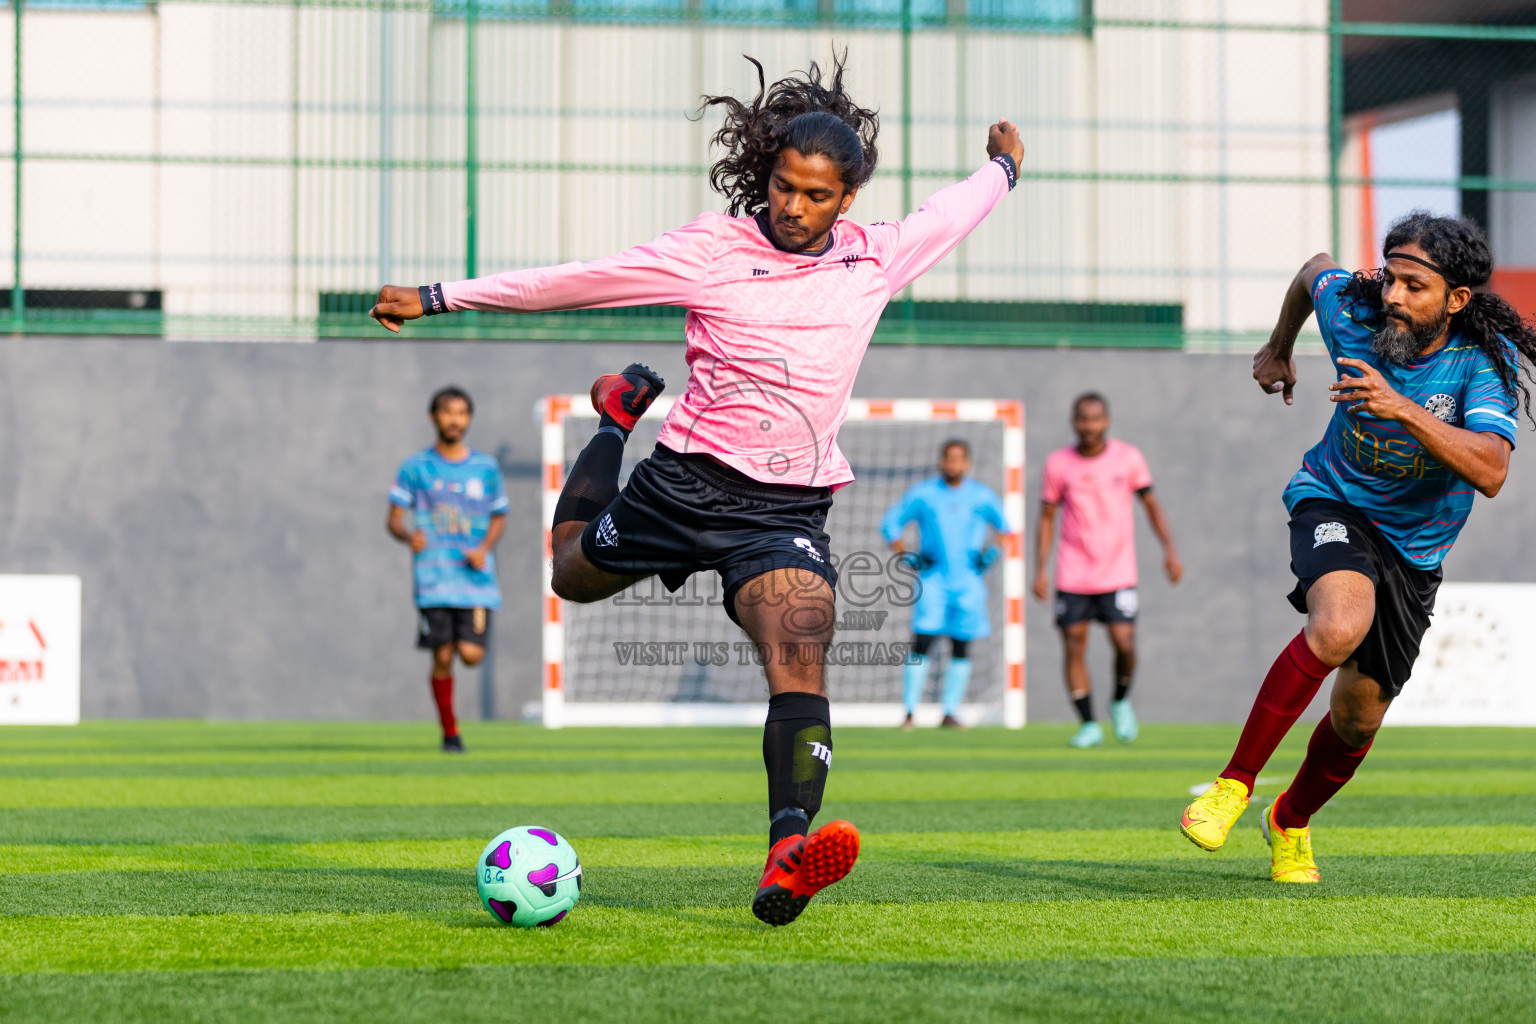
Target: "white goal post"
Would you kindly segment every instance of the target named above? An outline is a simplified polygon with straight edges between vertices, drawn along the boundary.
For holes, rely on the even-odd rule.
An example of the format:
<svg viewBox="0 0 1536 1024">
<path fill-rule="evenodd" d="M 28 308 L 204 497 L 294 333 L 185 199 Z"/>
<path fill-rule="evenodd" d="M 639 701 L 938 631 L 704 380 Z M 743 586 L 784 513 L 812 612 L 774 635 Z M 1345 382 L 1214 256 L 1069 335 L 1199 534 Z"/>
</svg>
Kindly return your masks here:
<svg viewBox="0 0 1536 1024">
<path fill-rule="evenodd" d="M 896 726 L 904 713 L 900 698 L 902 667 L 910 636 L 911 577 L 879 537 L 879 516 L 908 486 L 935 472 L 941 442 L 960 439 L 972 447 L 973 474 L 1001 494 L 1010 531 L 999 539 L 1001 571 L 989 578 L 992 637 L 972 642 L 974 701 L 961 706 L 962 721 L 997 721 L 1014 730 L 1025 725 L 1024 408 L 1015 400 L 852 399 L 838 440 L 859 479 L 837 492 L 827 526 L 840 576 L 838 590 L 839 630 L 827 661 L 835 724 Z M 767 691 L 749 641 L 721 609 L 718 582 L 713 573 L 697 573 L 673 596 L 653 578 L 605 602 L 582 605 L 563 601 L 552 591 L 552 517 L 569 466 L 588 439 L 595 416 L 586 395 L 549 395 L 538 406 L 543 461 L 542 701 L 531 709 L 550 728 L 586 725 L 758 725 L 764 719 Z M 659 397 L 627 445 L 623 475 L 649 452 L 673 398 Z M 919 706 L 917 724 L 936 724 L 940 706 L 930 701 Z M 942 662 L 949 645 L 940 640 L 928 660 Z M 871 641 L 859 630 L 879 632 Z M 568 432 L 567 420 L 583 420 Z"/>
</svg>

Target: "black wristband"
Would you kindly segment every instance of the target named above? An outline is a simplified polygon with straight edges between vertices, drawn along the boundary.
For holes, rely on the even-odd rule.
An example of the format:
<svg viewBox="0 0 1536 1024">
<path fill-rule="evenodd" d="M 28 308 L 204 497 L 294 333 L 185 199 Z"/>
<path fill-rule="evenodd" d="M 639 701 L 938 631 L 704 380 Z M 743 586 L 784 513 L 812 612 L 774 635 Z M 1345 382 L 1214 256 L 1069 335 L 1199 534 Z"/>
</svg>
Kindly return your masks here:
<svg viewBox="0 0 1536 1024">
<path fill-rule="evenodd" d="M 1003 153 L 993 158 L 992 162 L 997 163 L 1003 168 L 1007 177 L 1009 190 L 1013 189 L 1017 183 L 1018 169 L 1015 161 L 1011 154 Z"/>
<path fill-rule="evenodd" d="M 419 295 L 424 317 L 448 312 L 443 293 L 442 285 L 440 283 L 426 286 L 419 286 Z"/>
</svg>

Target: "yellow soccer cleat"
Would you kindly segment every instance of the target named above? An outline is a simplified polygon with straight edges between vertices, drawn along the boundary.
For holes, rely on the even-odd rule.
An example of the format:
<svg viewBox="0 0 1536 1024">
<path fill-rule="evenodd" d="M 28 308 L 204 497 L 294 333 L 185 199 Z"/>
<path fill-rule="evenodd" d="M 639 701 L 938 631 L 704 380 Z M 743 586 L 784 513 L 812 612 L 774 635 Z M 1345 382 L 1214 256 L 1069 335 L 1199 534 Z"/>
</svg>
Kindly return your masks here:
<svg viewBox="0 0 1536 1024">
<path fill-rule="evenodd" d="M 1181 821 L 1181 831 L 1191 842 L 1208 851 L 1216 851 L 1223 845 L 1232 827 L 1248 805 L 1250 793 L 1247 786 L 1240 781 L 1219 777 L 1206 791 L 1186 808 Z"/>
<path fill-rule="evenodd" d="M 1277 882 L 1298 883 L 1316 883 L 1320 881 L 1320 875 L 1312 851 L 1309 827 L 1294 829 L 1281 829 L 1273 819 L 1274 809 L 1278 803 L 1278 796 L 1264 811 L 1261 817 L 1261 826 L 1266 843 L 1270 846 L 1272 858 L 1272 879 Z"/>
</svg>

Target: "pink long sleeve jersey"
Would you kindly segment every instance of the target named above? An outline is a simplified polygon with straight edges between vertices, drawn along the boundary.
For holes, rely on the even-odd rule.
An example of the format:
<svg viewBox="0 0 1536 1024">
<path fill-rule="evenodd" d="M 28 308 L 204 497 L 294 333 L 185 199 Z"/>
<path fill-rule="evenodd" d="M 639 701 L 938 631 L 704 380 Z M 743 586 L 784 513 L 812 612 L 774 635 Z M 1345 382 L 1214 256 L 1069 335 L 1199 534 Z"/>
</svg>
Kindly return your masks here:
<svg viewBox="0 0 1536 1024">
<path fill-rule="evenodd" d="M 900 223 L 836 222 L 829 247 L 819 254 L 786 252 L 775 247 L 754 218 L 708 213 L 650 243 L 588 263 L 575 262 L 441 285 L 445 309 L 532 312 L 653 304 L 685 306 L 686 359 L 690 370 L 685 390 L 664 420 L 658 442 L 679 453 L 705 452 L 759 482 L 836 488 L 853 480 L 852 470 L 836 443 L 858 368 L 880 317 L 891 296 L 940 261 L 992 210 L 1012 186 L 1009 162 L 999 157 L 961 182 L 941 190 Z"/>
</svg>

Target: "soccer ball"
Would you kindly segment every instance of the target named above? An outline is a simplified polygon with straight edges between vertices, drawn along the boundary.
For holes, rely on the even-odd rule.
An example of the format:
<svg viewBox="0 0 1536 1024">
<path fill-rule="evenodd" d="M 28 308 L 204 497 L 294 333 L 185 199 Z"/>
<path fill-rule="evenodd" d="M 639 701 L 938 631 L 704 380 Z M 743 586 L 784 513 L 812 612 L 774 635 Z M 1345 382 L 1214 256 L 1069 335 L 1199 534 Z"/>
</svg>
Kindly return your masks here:
<svg viewBox="0 0 1536 1024">
<path fill-rule="evenodd" d="M 491 840 L 478 859 L 476 875 L 481 902 L 499 923 L 518 927 L 551 926 L 561 921 L 580 898 L 581 870 L 575 850 L 568 841 L 550 829 L 534 826 L 521 826 L 507 830 Z"/>
</svg>

